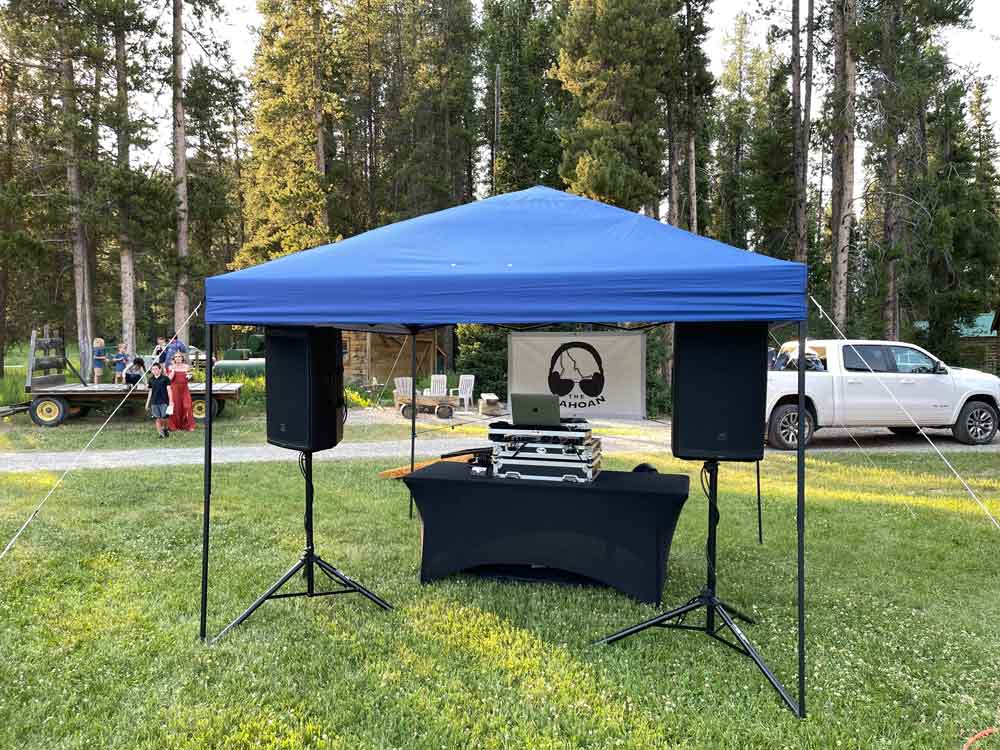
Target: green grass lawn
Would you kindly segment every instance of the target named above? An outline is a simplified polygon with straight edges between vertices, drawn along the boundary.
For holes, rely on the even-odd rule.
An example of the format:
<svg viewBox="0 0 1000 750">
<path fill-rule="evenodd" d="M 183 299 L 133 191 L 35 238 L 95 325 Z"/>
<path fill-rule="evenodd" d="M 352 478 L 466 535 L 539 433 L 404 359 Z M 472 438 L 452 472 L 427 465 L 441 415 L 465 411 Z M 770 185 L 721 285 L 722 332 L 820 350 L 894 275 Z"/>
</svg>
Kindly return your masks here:
<svg viewBox="0 0 1000 750">
<path fill-rule="evenodd" d="M 25 412 L 0 421 L 0 451 L 73 451 L 81 449 L 107 418 L 110 410 L 99 409 L 85 418 L 71 419 L 54 428 L 37 427 Z M 90 450 L 120 450 L 132 448 L 170 448 L 197 447 L 203 444 L 204 434 L 200 427 L 191 433 L 172 433 L 168 442 L 160 441 L 152 424 L 140 404 L 131 411 L 120 411 L 93 443 Z M 257 445 L 265 443 L 265 417 L 260 409 L 249 408 L 231 403 L 215 422 L 213 436 L 216 446 Z M 346 442 L 358 442 L 409 439 L 410 425 L 402 422 L 367 424 L 352 422 L 349 418 L 345 428 L 344 438 Z M 443 439 L 451 437 L 485 436 L 487 430 L 481 425 L 458 425 L 451 429 L 445 421 L 417 423 L 418 439 Z"/>
<path fill-rule="evenodd" d="M 699 634 L 655 630 L 606 648 L 588 645 L 594 639 L 655 612 L 605 588 L 496 582 L 462 576 L 425 586 L 418 582 L 419 524 L 406 518 L 407 495 L 402 484 L 374 477 L 392 461 L 317 464 L 317 544 L 322 554 L 397 606 L 385 614 L 357 596 L 269 602 L 249 621 L 211 649 L 197 642 L 201 503 L 199 469 L 83 471 L 70 475 L 0 567 L 0 748 L 298 749 L 309 748 L 958 748 L 966 737 L 1000 721 L 1000 535 L 926 455 L 892 457 L 892 467 L 874 472 L 853 459 L 826 457 L 809 461 L 808 564 L 809 719 L 793 719 L 747 659 Z M 747 632 L 785 680 L 794 685 L 794 462 L 789 456 L 771 456 L 764 465 L 765 545 L 756 545 L 752 466 L 725 465 L 721 471 L 721 595 L 760 618 Z M 209 630 L 216 632 L 294 561 L 301 551 L 301 479 L 293 463 L 215 467 Z M 665 603 L 682 602 L 700 587 L 704 573 L 704 498 L 694 493 L 683 513 L 671 556 Z M 0 535 L 5 543 L 54 480 L 53 474 L 4 475 L 0 488 Z M 994 458 L 976 455 L 956 459 L 997 514 L 1000 470 Z M 607 461 L 620 469 L 645 459 L 665 470 L 694 472 L 696 465 L 638 453 Z M 1000 747 L 994 736 L 978 748 Z"/>
</svg>

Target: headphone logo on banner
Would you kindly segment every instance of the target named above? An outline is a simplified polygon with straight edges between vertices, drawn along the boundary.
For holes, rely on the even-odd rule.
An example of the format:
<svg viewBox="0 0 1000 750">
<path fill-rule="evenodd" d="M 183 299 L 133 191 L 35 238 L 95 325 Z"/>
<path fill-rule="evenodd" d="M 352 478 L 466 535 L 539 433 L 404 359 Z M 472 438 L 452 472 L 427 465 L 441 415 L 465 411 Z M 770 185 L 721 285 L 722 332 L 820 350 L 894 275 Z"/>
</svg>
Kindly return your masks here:
<svg viewBox="0 0 1000 750">
<path fill-rule="evenodd" d="M 560 397 L 560 407 L 572 409 L 579 409 L 597 406 L 607 401 L 602 394 L 605 386 L 605 375 L 601 356 L 595 347 L 588 343 L 579 341 L 560 344 L 551 357 L 548 379 L 550 392 Z"/>
</svg>

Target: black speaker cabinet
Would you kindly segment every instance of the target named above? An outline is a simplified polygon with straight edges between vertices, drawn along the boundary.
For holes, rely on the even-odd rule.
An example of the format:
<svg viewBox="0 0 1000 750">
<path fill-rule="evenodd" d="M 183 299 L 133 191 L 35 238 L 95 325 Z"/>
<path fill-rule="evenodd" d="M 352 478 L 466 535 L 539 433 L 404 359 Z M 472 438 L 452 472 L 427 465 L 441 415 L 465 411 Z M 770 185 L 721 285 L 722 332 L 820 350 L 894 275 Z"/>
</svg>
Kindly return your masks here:
<svg viewBox="0 0 1000 750">
<path fill-rule="evenodd" d="M 767 323 L 678 323 L 675 327 L 673 362 L 673 384 L 672 452 L 678 458 L 695 460 L 756 461 L 763 457 L 767 371 Z"/>
<path fill-rule="evenodd" d="M 296 328 L 268 327 L 266 331 L 266 399 L 267 443 L 299 451 L 314 452 L 330 449 L 341 441 L 343 432 L 344 387 L 341 330 L 333 328 Z"/>
</svg>

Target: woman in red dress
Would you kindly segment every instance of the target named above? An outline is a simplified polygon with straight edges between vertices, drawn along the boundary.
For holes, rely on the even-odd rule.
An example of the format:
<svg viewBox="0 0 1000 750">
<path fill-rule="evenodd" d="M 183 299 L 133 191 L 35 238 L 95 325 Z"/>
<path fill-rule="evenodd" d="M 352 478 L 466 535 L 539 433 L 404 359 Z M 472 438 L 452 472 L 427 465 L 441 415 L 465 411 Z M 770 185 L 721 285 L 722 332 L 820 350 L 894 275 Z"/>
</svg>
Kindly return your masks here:
<svg viewBox="0 0 1000 750">
<path fill-rule="evenodd" d="M 188 381 L 190 377 L 190 368 L 186 363 L 182 353 L 176 352 L 167 375 L 171 382 L 171 389 L 173 396 L 173 412 L 169 418 L 168 430 L 173 431 L 193 431 L 195 427 L 195 421 L 192 408 L 192 401 L 188 385 Z"/>
</svg>

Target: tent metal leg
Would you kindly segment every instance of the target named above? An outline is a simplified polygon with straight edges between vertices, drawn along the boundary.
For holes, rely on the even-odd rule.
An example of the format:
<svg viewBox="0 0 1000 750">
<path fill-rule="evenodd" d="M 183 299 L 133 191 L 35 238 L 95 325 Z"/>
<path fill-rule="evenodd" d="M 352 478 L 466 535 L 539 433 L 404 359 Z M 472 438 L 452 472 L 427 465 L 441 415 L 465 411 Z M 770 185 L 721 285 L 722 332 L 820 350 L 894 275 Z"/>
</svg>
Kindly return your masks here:
<svg viewBox="0 0 1000 750">
<path fill-rule="evenodd" d="M 761 486 L 760 461 L 756 461 L 756 480 L 757 502 L 758 537 L 758 544 L 763 545 L 762 520 L 762 509 Z"/>
<path fill-rule="evenodd" d="M 410 458 L 410 472 L 414 472 L 415 466 L 416 409 L 417 411 L 416 396 L 417 364 L 417 356 L 416 351 L 417 339 L 415 330 L 411 335 L 410 339 L 411 347 L 411 435 Z M 409 503 L 409 518 L 413 519 L 413 497 L 411 492 Z"/>
<path fill-rule="evenodd" d="M 205 398 L 206 408 L 204 450 L 203 526 L 201 592 L 199 637 L 203 642 L 206 638 L 208 589 L 209 539 L 210 521 L 211 475 L 212 468 L 213 378 L 212 370 L 214 346 L 212 324 L 206 324 L 205 376 L 206 380 Z"/>
<path fill-rule="evenodd" d="M 806 417 L 805 384 L 805 355 L 808 323 L 804 320 L 799 322 L 798 331 L 798 411 L 797 476 L 796 523 L 797 533 L 797 598 L 798 622 L 798 718 L 806 718 L 806 686 L 805 681 L 806 665 L 805 618 L 805 568 L 804 545 L 805 523 L 805 453 Z"/>
</svg>

